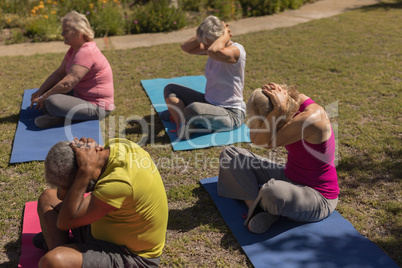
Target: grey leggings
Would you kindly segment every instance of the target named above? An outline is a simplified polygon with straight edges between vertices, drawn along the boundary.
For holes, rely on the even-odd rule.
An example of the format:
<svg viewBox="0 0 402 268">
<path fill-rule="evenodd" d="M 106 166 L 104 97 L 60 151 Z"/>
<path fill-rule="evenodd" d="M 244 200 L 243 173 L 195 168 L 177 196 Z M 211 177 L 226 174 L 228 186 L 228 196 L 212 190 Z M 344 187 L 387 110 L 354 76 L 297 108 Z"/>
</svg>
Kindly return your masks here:
<svg viewBox="0 0 402 268">
<path fill-rule="evenodd" d="M 252 153 L 244 149 L 232 146 L 224 148 L 220 156 L 220 166 L 218 184 L 218 194 L 224 197 L 242 200 L 255 200 L 249 210 L 253 210 L 257 205 L 262 209 L 274 215 L 279 215 L 287 217 L 295 221 L 304 222 L 312 222 L 321 220 L 329 216 L 335 209 L 338 199 L 327 199 L 314 189 L 309 187 L 293 183 L 284 176 L 283 166 L 277 164 Z M 253 211 L 249 211 L 250 216 Z"/>
<path fill-rule="evenodd" d="M 69 94 L 54 94 L 47 99 L 45 103 L 47 113 L 53 116 L 66 118 L 79 121 L 89 120 L 102 119 L 110 115 L 111 111 L 104 110 L 93 104 L 80 98 L 73 96 Z"/>
<path fill-rule="evenodd" d="M 225 131 L 237 128 L 243 124 L 245 117 L 245 113 L 239 109 L 233 108 L 226 108 L 210 104 L 205 98 L 205 94 L 196 91 L 186 87 L 176 84 L 168 84 L 164 90 L 164 98 L 175 97 L 183 101 L 185 108 L 183 114 L 185 121 L 194 125 L 200 125 L 203 127 L 212 131 Z"/>
</svg>

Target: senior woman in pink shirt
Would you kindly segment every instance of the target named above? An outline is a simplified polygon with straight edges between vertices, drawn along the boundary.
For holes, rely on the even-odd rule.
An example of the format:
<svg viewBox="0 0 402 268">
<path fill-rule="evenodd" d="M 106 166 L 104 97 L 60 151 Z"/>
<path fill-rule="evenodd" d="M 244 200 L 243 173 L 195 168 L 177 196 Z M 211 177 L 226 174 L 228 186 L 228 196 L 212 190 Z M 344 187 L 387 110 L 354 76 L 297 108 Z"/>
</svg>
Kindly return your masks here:
<svg viewBox="0 0 402 268">
<path fill-rule="evenodd" d="M 232 146 L 224 149 L 221 154 L 218 184 L 218 192 L 221 196 L 245 201 L 249 208 L 248 215 L 245 224 L 252 233 L 264 233 L 281 216 L 300 222 L 312 222 L 321 220 L 327 217 L 334 211 L 338 201 L 339 188 L 336 170 L 334 162 L 335 154 L 335 140 L 330 121 L 324 109 L 307 96 L 298 92 L 295 87 L 289 87 L 272 83 L 254 91 L 247 104 L 248 124 L 250 128 L 250 138 L 253 143 L 267 149 L 283 146 L 288 150 L 287 162 L 284 167 L 244 149 Z"/>
<path fill-rule="evenodd" d="M 46 80 L 36 92 L 31 96 L 31 106 L 44 111 L 44 115 L 38 116 L 35 120 L 36 126 L 40 128 L 46 128 L 63 123 L 65 119 L 80 121 L 98 119 L 102 119 L 108 116 L 114 108 L 114 97 L 113 76 L 111 67 L 105 56 L 101 52 L 93 41 L 94 33 L 85 15 L 72 11 L 65 16 L 62 20 L 62 35 L 64 38 L 64 43 L 70 47 L 61 64 Z"/>
</svg>

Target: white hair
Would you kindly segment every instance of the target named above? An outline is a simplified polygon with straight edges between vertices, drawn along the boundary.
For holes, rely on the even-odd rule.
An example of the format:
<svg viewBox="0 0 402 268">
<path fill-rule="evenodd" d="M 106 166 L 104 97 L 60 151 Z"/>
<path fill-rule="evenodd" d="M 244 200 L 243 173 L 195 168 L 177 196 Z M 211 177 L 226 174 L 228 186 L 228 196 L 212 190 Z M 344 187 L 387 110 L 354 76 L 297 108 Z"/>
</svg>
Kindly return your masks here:
<svg viewBox="0 0 402 268">
<path fill-rule="evenodd" d="M 61 19 L 62 23 L 68 23 L 68 25 L 77 31 L 83 34 L 84 36 L 84 40 L 88 42 L 93 40 L 94 36 L 94 32 L 92 29 L 88 20 L 84 14 L 81 14 L 75 11 L 71 11 Z"/>
<path fill-rule="evenodd" d="M 204 19 L 197 29 L 196 33 L 197 39 L 200 43 L 206 44 L 210 44 L 223 35 L 225 28 L 221 20 L 215 16 L 211 15 Z"/>
</svg>

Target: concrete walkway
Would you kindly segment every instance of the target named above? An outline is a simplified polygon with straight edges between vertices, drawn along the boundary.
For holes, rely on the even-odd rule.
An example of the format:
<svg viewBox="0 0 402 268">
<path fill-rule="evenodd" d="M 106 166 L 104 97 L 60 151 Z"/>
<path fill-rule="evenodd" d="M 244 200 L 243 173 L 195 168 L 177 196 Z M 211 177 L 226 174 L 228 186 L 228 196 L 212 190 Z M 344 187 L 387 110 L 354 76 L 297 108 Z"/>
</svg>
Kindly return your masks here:
<svg viewBox="0 0 402 268">
<path fill-rule="evenodd" d="M 290 27 L 295 25 L 313 20 L 334 16 L 347 11 L 378 3 L 381 0 L 321 0 L 311 4 L 307 4 L 296 10 L 288 10 L 281 13 L 267 16 L 247 18 L 235 21 L 228 22 L 233 35 L 237 35 L 283 27 Z M 96 38 L 95 41 L 101 50 L 109 49 L 113 49 L 117 50 L 151 46 L 154 45 L 170 43 L 180 43 L 186 40 L 190 37 L 195 34 L 195 28 L 166 33 L 142 34 L 122 36 L 114 36 L 107 38 Z M 68 51 L 66 45 L 61 42 L 35 43 L 26 43 L 6 46 L 1 44 L 0 49 L 0 56 L 13 56 L 22 55 L 24 56 L 36 54 L 53 53 L 59 53 Z"/>
</svg>

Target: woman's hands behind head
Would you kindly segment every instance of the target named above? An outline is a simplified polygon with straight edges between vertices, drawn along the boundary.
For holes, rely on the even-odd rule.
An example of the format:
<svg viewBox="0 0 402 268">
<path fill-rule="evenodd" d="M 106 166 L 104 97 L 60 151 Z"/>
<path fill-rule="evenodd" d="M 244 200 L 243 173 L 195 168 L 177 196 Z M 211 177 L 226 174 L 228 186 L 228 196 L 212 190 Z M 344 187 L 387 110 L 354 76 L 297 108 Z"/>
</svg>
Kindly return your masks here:
<svg viewBox="0 0 402 268">
<path fill-rule="evenodd" d="M 279 113 L 281 114 L 286 113 L 287 108 L 288 94 L 287 90 L 282 87 L 281 85 L 274 83 L 270 82 L 269 84 L 263 86 L 262 88 L 262 92 L 269 97 L 274 107 L 275 112 Z"/>
</svg>

